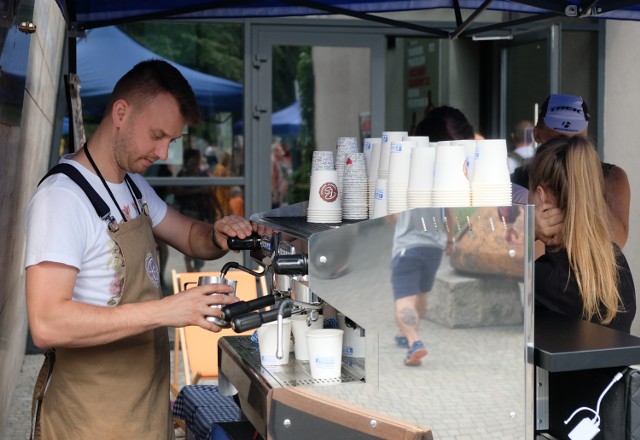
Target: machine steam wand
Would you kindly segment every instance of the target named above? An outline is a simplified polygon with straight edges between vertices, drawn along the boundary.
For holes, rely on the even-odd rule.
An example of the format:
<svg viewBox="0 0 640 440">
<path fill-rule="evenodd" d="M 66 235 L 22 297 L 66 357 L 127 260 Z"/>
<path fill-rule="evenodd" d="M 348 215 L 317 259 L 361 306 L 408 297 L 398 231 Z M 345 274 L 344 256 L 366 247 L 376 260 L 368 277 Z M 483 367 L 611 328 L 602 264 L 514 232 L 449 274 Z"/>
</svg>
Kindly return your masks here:
<svg viewBox="0 0 640 440">
<path fill-rule="evenodd" d="M 277 321 L 277 338 L 276 359 L 283 359 L 284 333 L 283 329 L 284 327 L 283 322 L 286 308 L 296 306 L 300 307 L 304 309 L 318 310 L 322 309 L 326 305 L 324 301 L 322 301 L 317 304 L 313 304 L 297 301 L 288 298 L 280 301 L 278 308 Z"/>
</svg>

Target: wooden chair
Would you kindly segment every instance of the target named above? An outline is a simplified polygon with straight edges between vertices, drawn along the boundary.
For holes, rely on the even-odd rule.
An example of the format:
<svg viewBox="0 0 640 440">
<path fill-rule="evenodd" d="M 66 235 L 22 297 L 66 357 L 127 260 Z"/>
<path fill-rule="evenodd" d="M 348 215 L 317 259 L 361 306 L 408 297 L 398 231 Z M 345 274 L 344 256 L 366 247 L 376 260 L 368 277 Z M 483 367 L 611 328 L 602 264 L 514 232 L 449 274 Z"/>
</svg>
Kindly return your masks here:
<svg viewBox="0 0 640 440">
<path fill-rule="evenodd" d="M 171 385 L 171 391 L 174 397 L 178 395 L 180 388 L 179 384 L 180 352 L 181 352 L 185 378 L 185 385 L 197 384 L 201 379 L 216 379 L 218 375 L 218 353 L 217 344 L 220 337 L 232 335 L 251 334 L 253 330 L 242 333 L 236 333 L 231 329 L 222 329 L 219 333 L 209 331 L 196 326 L 190 326 L 183 328 L 175 329 L 173 378 Z M 267 294 L 266 282 L 264 277 L 256 277 L 243 271 L 233 270 L 227 273 L 226 277 L 238 281 L 236 288 L 236 294 L 239 299 L 247 301 L 256 298 L 258 294 L 257 284 L 260 283 L 262 294 Z M 187 272 L 179 273 L 172 269 L 174 294 L 184 290 L 184 284 L 188 282 L 197 282 L 199 276 L 219 276 L 220 272 Z"/>
</svg>

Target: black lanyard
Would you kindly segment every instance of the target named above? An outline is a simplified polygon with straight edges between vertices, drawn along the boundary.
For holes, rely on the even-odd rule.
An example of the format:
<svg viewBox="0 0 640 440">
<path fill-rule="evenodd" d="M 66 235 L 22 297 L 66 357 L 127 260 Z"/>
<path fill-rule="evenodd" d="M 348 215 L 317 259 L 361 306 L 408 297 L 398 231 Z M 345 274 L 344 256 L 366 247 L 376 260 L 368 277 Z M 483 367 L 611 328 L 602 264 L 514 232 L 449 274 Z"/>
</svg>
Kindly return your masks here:
<svg viewBox="0 0 640 440">
<path fill-rule="evenodd" d="M 85 143 L 83 147 L 86 155 L 88 159 L 104 186 L 115 205 L 121 215 L 124 222 L 128 221 L 127 220 L 116 199 L 109 187 L 106 181 L 98 168 L 91 155 L 88 149 L 88 145 Z M 133 200 L 139 216 L 141 214 L 136 198 L 133 193 L 128 181 L 125 179 L 128 188 Z"/>
</svg>

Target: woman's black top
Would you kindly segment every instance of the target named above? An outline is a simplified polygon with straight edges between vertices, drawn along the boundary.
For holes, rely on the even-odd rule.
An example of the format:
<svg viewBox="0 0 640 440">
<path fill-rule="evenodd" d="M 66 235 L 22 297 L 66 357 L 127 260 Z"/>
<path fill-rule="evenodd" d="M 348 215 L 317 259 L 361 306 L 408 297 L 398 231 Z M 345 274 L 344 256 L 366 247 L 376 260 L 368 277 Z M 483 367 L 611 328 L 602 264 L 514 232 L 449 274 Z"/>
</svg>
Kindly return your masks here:
<svg viewBox="0 0 640 440">
<path fill-rule="evenodd" d="M 543 307 L 558 313 L 582 319 L 582 300 L 575 277 L 570 269 L 568 257 L 566 250 L 553 251 L 547 248 L 545 253 L 535 261 L 535 302 L 537 307 Z M 625 257 L 617 245 L 613 244 L 616 254 L 619 278 L 618 290 L 621 300 L 620 309 L 616 316 L 606 327 L 629 333 L 636 312 L 636 300 L 634 284 L 629 266 Z M 590 321 L 602 325 L 595 315 Z"/>
</svg>

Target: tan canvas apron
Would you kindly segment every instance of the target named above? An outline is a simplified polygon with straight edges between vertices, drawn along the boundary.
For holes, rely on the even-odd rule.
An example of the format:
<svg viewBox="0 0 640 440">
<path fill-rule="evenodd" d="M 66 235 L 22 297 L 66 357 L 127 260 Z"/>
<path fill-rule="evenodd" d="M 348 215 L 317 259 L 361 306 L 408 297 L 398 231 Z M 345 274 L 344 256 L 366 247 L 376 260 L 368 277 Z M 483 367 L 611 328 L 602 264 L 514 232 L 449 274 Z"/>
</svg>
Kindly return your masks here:
<svg viewBox="0 0 640 440">
<path fill-rule="evenodd" d="M 34 391 L 34 438 L 46 440 L 117 439 L 174 439 L 174 434 L 169 399 L 170 366 L 168 333 L 166 328 L 160 328 L 104 345 L 77 349 L 56 349 L 53 357 L 48 353 Z M 141 302 L 161 298 L 158 273 L 153 276 L 158 267 L 155 242 L 146 206 L 144 206 L 142 215 L 121 224 L 116 232 L 108 231 L 122 251 L 125 267 L 124 285 L 121 304 Z M 35 401 L 44 394 L 39 415 Z M 47 375 L 51 370 L 48 388 L 46 387 Z"/>
</svg>

